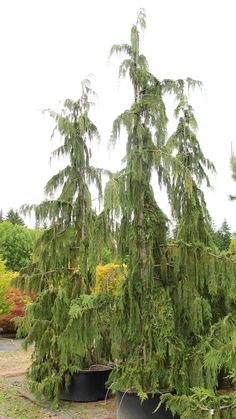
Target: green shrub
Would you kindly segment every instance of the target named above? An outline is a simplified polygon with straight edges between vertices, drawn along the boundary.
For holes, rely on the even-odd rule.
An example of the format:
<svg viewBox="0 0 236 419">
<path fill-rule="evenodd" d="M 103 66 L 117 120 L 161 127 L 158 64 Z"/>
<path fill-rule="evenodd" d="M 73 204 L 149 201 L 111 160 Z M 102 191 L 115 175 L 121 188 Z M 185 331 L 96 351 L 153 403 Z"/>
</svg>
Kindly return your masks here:
<svg viewBox="0 0 236 419">
<path fill-rule="evenodd" d="M 3 257 L 6 262 L 6 266 L 8 270 L 18 271 L 23 268 L 30 264 L 32 252 L 37 238 L 37 236 L 41 233 L 37 230 L 32 230 L 24 226 L 12 223 L 8 221 L 0 222 L 0 253 Z"/>
</svg>

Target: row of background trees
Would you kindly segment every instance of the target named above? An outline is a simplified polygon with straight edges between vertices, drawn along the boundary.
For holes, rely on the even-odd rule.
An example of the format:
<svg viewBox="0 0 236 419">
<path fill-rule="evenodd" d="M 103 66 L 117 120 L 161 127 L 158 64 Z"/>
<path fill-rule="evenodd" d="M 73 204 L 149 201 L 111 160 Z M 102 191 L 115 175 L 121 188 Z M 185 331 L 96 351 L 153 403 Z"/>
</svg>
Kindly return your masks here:
<svg viewBox="0 0 236 419">
<path fill-rule="evenodd" d="M 13 271 L 18 271 L 26 266 L 30 263 L 34 245 L 37 239 L 43 230 L 37 228 L 31 229 L 26 226 L 23 219 L 17 210 L 10 209 L 4 218 L 2 209 L 0 212 L 0 254 L 4 260 L 6 260 L 6 268 Z M 235 252 L 235 233 L 232 232 L 230 227 L 225 218 L 220 227 L 217 229 L 212 221 L 212 234 L 215 244 L 220 251 L 226 252 L 230 250 Z M 112 258 L 108 249 L 104 249 L 103 253 L 103 263 L 110 263 Z"/>
<path fill-rule="evenodd" d="M 20 216 L 18 211 L 11 208 L 7 213 L 5 217 L 4 216 L 3 210 L 0 209 L 0 223 L 6 221 L 13 223 L 11 224 L 25 225 L 23 218 Z"/>
</svg>

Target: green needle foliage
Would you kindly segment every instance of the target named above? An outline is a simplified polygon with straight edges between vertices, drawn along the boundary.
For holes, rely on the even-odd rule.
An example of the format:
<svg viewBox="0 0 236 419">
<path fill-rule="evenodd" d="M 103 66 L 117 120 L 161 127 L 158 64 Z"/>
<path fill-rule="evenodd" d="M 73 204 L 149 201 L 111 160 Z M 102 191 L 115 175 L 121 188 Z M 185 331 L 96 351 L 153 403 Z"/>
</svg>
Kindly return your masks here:
<svg viewBox="0 0 236 419">
<path fill-rule="evenodd" d="M 166 386 L 168 379 L 168 353 L 174 331 L 174 318 L 165 275 L 162 269 L 165 257 L 161 252 L 159 245 L 166 243 L 167 219 L 156 203 L 151 184 L 152 170 L 157 167 L 160 146 L 165 142 L 167 120 L 163 96 L 165 92 L 173 89 L 175 82 L 167 81 L 160 82 L 149 72 L 147 60 L 139 51 L 139 31 L 145 27 L 145 15 L 141 9 L 136 25 L 131 28 L 131 44 L 113 45 L 111 53 L 126 53 L 129 57 L 123 61 L 120 67 L 120 76 L 129 74 L 134 90 L 134 101 L 130 109 L 121 114 L 114 122 L 113 126 L 112 141 L 115 142 L 120 135 L 121 127 L 125 127 L 127 134 L 127 141 L 125 163 L 125 169 L 114 179 L 110 181 L 105 198 L 105 202 L 116 210 L 120 201 L 121 224 L 119 238 L 119 248 L 120 258 L 124 260 L 128 257 L 128 275 L 116 303 L 112 342 L 113 356 L 122 361 L 113 374 L 110 381 L 113 389 L 126 389 L 135 388 L 142 397 L 145 391 L 156 390 L 159 385 Z"/>
<path fill-rule="evenodd" d="M 211 221 L 201 187 L 203 181 L 210 187 L 206 169 L 214 171 L 214 165 L 205 158 L 201 149 L 196 135 L 197 125 L 192 108 L 189 104 L 184 91 L 185 87 L 183 82 L 177 95 L 178 103 L 175 113 L 179 120 L 176 130 L 168 140 L 165 149 L 176 157 L 177 163 L 181 162 L 182 169 L 178 170 L 175 164 L 169 167 L 170 181 L 167 188 L 172 211 L 177 223 L 177 242 L 172 244 L 173 273 L 177 285 L 171 292 L 175 316 L 175 327 L 181 346 L 176 350 L 175 355 L 173 381 L 175 388 L 182 393 L 188 393 L 190 387 L 204 387 L 212 389 L 217 388 L 220 371 L 226 374 L 236 366 L 235 361 L 232 357 L 232 334 L 222 332 L 223 346 L 223 353 L 227 352 L 227 357 L 218 356 L 213 348 L 218 347 L 217 341 L 218 337 L 214 340 L 212 330 L 218 331 L 223 321 L 233 315 L 232 323 L 235 323 L 233 302 L 235 298 L 235 277 L 236 271 L 234 262 L 227 258 L 216 256 L 216 248 L 211 233 Z"/>
<path fill-rule="evenodd" d="M 161 395 L 162 402 L 165 402 L 168 408 L 172 411 L 173 415 L 178 412 L 181 416 L 182 419 L 195 419 L 197 418 L 202 419 L 212 417 L 215 419 L 232 419 L 236 418 L 236 397 L 234 392 L 216 395 L 212 390 L 206 390 L 199 388 L 193 388 L 189 397 L 184 395 L 180 396 L 176 395 Z"/>
<path fill-rule="evenodd" d="M 96 185 L 99 197 L 101 197 L 101 179 L 102 171 L 96 169 L 90 165 L 90 151 L 88 143 L 100 137 L 96 127 L 89 118 L 89 111 L 91 106 L 90 99 L 93 93 L 90 88 L 89 83 L 86 79 L 82 84 L 82 95 L 78 101 L 66 100 L 61 114 L 49 110 L 50 115 L 55 119 L 56 125 L 53 135 L 58 132 L 64 142 L 52 153 L 52 157 L 67 157 L 68 165 L 49 180 L 44 191 L 51 197 L 38 205 L 32 206 L 25 206 L 25 211 L 34 210 L 37 223 L 48 221 L 49 226 L 38 241 L 35 250 L 35 262 L 31 269 L 22 271 L 18 284 L 25 289 L 32 289 L 37 293 L 36 298 L 30 307 L 21 329 L 27 335 L 25 346 L 35 342 L 33 362 L 29 372 L 29 380 L 32 391 L 38 396 L 44 396 L 48 398 L 59 398 L 61 385 L 67 383 L 72 373 L 88 367 L 94 363 L 101 362 L 108 357 L 107 349 L 104 344 L 104 335 L 106 331 L 103 322 L 103 307 L 108 307 L 107 296 L 92 294 L 92 289 L 95 284 L 95 272 L 98 256 L 96 246 L 97 216 L 92 208 L 89 187 L 91 183 Z"/>
<path fill-rule="evenodd" d="M 214 247 L 212 238 L 210 232 L 211 219 L 207 209 L 203 193 L 201 187 L 204 181 L 209 188 L 210 182 L 206 170 L 215 171 L 214 165 L 205 157 L 198 141 L 196 133 L 198 127 L 192 106 L 188 102 L 187 96 L 185 93 L 186 87 L 193 87 L 200 82 L 189 80 L 186 82 L 182 80 L 178 82 L 177 97 L 178 103 L 175 112 L 178 122 L 176 130 L 167 141 L 165 148 L 166 152 L 176 157 L 172 160 L 169 168 L 170 180 L 168 187 L 168 193 L 173 215 L 177 223 L 177 239 L 181 239 L 188 243 L 197 242 L 202 242 L 207 246 Z"/>
<path fill-rule="evenodd" d="M 155 392 L 159 389 L 175 388 L 179 394 L 188 394 L 191 387 L 217 388 L 220 370 L 234 370 L 233 343 L 229 334 L 224 332 L 224 347 L 227 357 L 214 356 L 219 349 L 216 336 L 222 324 L 233 311 L 236 290 L 235 283 L 235 262 L 214 254 L 215 248 L 210 232 L 210 220 L 201 186 L 203 182 L 210 186 L 207 170 L 215 171 L 213 164 L 205 158 L 196 136 L 197 125 L 192 108 L 188 103 L 184 87 L 191 88 L 201 84 L 191 79 L 174 81 L 168 80 L 158 81 L 149 71 L 146 59 L 139 51 L 139 31 L 145 27 L 145 15 L 141 10 L 136 24 L 131 28 L 131 44 L 113 45 L 111 53 L 125 53 L 128 57 L 120 66 L 120 76 L 129 75 L 134 89 L 134 101 L 129 110 L 125 111 L 113 123 L 112 140 L 115 144 L 123 126 L 127 130 L 125 168 L 108 183 L 105 196 L 105 206 L 121 218 L 118 243 L 120 258 L 128 263 L 128 274 L 115 305 L 114 326 L 112 330 L 112 349 L 114 358 L 119 359 L 120 363 L 111 376 L 110 383 L 114 390 L 135 389 L 143 399 L 147 391 Z M 177 241 L 170 244 L 166 242 L 167 219 L 158 206 L 151 187 L 152 170 L 157 170 L 160 184 L 166 184 L 173 215 L 177 223 Z M 166 142 L 167 120 L 163 98 L 166 93 L 173 93 L 179 99 L 175 114 L 179 119 L 176 131 Z"/>
</svg>

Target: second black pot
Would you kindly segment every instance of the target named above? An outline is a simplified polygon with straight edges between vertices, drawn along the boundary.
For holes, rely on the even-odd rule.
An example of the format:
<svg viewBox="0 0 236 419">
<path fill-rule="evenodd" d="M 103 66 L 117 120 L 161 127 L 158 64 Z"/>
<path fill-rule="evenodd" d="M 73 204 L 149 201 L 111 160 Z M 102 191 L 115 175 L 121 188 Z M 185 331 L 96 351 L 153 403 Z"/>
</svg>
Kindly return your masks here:
<svg viewBox="0 0 236 419">
<path fill-rule="evenodd" d="M 63 400 L 69 401 L 84 402 L 94 402 L 100 400 L 104 400 L 107 396 L 107 390 L 105 384 L 108 379 L 111 370 L 110 368 L 103 370 L 84 370 L 73 374 L 70 385 L 68 390 L 62 390 L 60 398 Z"/>
<path fill-rule="evenodd" d="M 173 416 L 169 410 L 166 410 L 163 404 L 157 412 L 153 413 L 160 401 L 160 394 L 156 394 L 153 398 L 152 395 L 148 395 L 148 399 L 144 400 L 142 404 L 136 392 L 125 392 L 119 391 L 116 396 L 117 408 L 117 419 L 179 419 L 179 416 Z"/>
</svg>

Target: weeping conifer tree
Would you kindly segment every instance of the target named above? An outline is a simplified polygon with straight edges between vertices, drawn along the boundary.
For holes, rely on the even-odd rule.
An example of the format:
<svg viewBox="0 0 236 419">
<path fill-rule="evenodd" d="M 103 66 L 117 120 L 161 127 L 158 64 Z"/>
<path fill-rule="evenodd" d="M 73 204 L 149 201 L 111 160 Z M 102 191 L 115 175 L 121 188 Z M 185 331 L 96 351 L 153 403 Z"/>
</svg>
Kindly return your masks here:
<svg viewBox="0 0 236 419">
<path fill-rule="evenodd" d="M 204 181 L 209 188 L 211 186 L 206 169 L 215 172 L 214 165 L 205 157 L 196 136 L 197 124 L 192 107 L 188 102 L 185 90 L 200 84 L 199 82 L 189 79 L 187 81 L 181 80 L 178 83 L 177 94 L 178 104 L 175 110 L 175 117 L 179 118 L 176 130 L 168 140 L 165 146 L 166 152 L 174 156 L 168 169 L 170 176 L 170 180 L 168 190 L 169 198 L 174 218 L 177 222 L 177 237 L 188 243 L 197 242 L 201 242 L 210 247 L 214 247 L 210 232 L 210 226 L 211 220 L 206 205 L 203 192 L 200 188 Z"/>
<path fill-rule="evenodd" d="M 191 387 L 201 387 L 213 390 L 219 385 L 219 373 L 226 375 L 236 366 L 233 354 L 233 346 L 235 331 L 235 312 L 234 305 L 236 289 L 235 282 L 236 268 L 235 263 L 228 258 L 221 257 L 216 254 L 216 249 L 210 231 L 210 220 L 201 186 L 204 180 L 209 187 L 210 184 L 206 169 L 214 171 L 214 165 L 205 158 L 197 138 L 197 123 L 191 106 L 188 102 L 185 92 L 186 84 L 182 81 L 179 85 L 177 94 L 178 104 L 174 114 L 179 118 L 176 130 L 167 141 L 165 148 L 166 152 L 176 157 L 168 168 L 170 179 L 168 186 L 168 194 L 173 214 L 177 223 L 177 241 L 164 248 L 173 264 L 173 268 L 168 274 L 173 278 L 176 284 L 171 291 L 174 313 L 176 338 L 178 342 L 172 361 L 172 381 L 179 394 L 189 394 Z M 231 328 L 232 335 L 228 334 Z M 222 324 L 226 326 L 223 331 Z M 220 333 L 222 338 L 218 341 Z M 221 353 L 218 351 L 221 345 Z"/>
<path fill-rule="evenodd" d="M 62 139 L 62 144 L 52 153 L 52 157 L 66 157 L 68 165 L 51 178 L 45 187 L 45 191 L 51 198 L 38 205 L 25 206 L 25 211 L 34 211 L 38 223 L 46 221 L 49 225 L 37 243 L 34 256 L 34 263 L 30 270 L 21 273 L 18 284 L 21 288 L 30 289 L 36 292 L 36 298 L 30 307 L 21 328 L 26 335 L 25 347 L 34 342 L 35 346 L 32 364 L 28 376 L 31 390 L 37 395 L 49 398 L 58 398 L 61 384 L 67 382 L 73 372 L 86 368 L 93 363 L 100 362 L 107 356 L 103 338 L 104 324 L 100 326 L 102 314 L 101 307 L 104 302 L 101 295 L 91 294 L 95 281 L 95 272 L 98 254 L 95 237 L 97 216 L 92 208 L 89 187 L 90 182 L 95 184 L 101 198 L 101 170 L 95 169 L 90 163 L 91 150 L 88 143 L 99 138 L 98 130 L 89 117 L 89 111 L 92 104 L 90 100 L 93 94 L 88 79 L 82 83 L 82 95 L 78 101 L 66 100 L 61 113 L 48 111 L 57 123 L 53 135 L 58 132 Z M 98 315 L 98 305 L 101 309 Z"/>
<path fill-rule="evenodd" d="M 165 256 L 161 253 L 160 244 L 166 243 L 167 219 L 156 203 L 151 184 L 151 177 L 153 168 L 160 169 L 157 165 L 160 147 L 165 143 L 167 119 L 163 97 L 164 93 L 173 90 L 175 83 L 170 80 L 159 81 L 149 72 L 147 60 L 139 51 L 139 43 L 140 29 L 145 29 L 145 13 L 141 10 L 136 24 L 131 29 L 131 44 L 113 45 L 111 53 L 124 53 L 129 56 L 120 65 L 120 75 L 124 76 L 128 73 L 133 86 L 134 96 L 134 101 L 129 110 L 125 111 L 114 121 L 112 137 L 113 143 L 118 139 L 122 126 L 127 130 L 127 141 L 125 163 L 125 167 L 116 180 L 112 179 L 107 188 L 106 201 L 112 201 L 112 198 L 119 196 L 121 215 L 121 222 L 119 238 L 119 251 L 121 260 L 128 257 L 128 274 L 115 306 L 114 323 L 112 339 L 113 357 L 122 361 L 112 374 L 110 382 L 113 389 L 128 389 L 135 388 L 141 397 L 145 397 L 144 391 L 156 391 L 159 386 L 164 387 L 169 386 L 169 352 L 174 350 L 174 343 L 172 338 L 174 333 L 174 314 L 168 289 L 168 281 L 162 269 L 163 260 Z"/>
<path fill-rule="evenodd" d="M 134 90 L 134 102 L 129 109 L 120 115 L 114 122 L 112 136 L 113 142 L 118 138 L 122 126 L 127 130 L 127 150 L 124 169 L 116 179 L 112 179 L 107 188 L 106 200 L 115 206 L 121 205 L 121 224 L 119 238 L 120 259 L 128 256 L 128 275 L 115 305 L 112 345 L 113 356 L 121 361 L 111 376 L 110 382 L 113 389 L 135 389 L 143 399 L 147 391 L 154 392 L 158 389 L 175 388 L 179 394 L 188 394 L 192 386 L 214 388 L 218 385 L 219 370 L 225 367 L 226 357 L 220 359 L 219 352 L 214 354 L 222 325 L 227 322 L 221 341 L 228 355 L 227 371 L 233 368 L 233 342 L 226 331 L 234 325 L 232 309 L 235 298 L 235 264 L 228 259 L 214 254 L 215 247 L 210 234 L 210 219 L 200 186 L 204 180 L 210 186 L 206 169 L 214 170 L 213 164 L 204 157 L 196 136 L 196 121 L 184 91 L 186 82 L 191 88 L 200 83 L 190 79 L 173 81 L 169 80 L 159 81 L 149 71 L 146 59 L 139 51 L 139 31 L 145 27 L 145 15 L 141 10 L 136 24 L 131 28 L 131 44 L 113 45 L 111 53 L 124 53 L 129 56 L 120 65 L 120 76 L 129 74 Z M 167 220 L 155 201 L 151 185 L 152 169 L 157 169 L 160 183 L 166 184 L 173 214 L 178 224 L 177 235 L 178 241 L 170 245 L 166 243 Z M 176 111 L 179 121 L 176 131 L 166 143 L 166 128 L 167 120 L 163 98 L 165 92 L 174 92 L 179 102 Z"/>
</svg>

